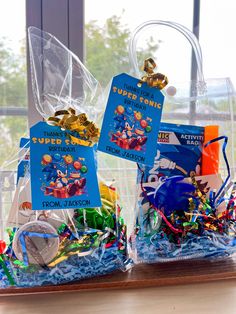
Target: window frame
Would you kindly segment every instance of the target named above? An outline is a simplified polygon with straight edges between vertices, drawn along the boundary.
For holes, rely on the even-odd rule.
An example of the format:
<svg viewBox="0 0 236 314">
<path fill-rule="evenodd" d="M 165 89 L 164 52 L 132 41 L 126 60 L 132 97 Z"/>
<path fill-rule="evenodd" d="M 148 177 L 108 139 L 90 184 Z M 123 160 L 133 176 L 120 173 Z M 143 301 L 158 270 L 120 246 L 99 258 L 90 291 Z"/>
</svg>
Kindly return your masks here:
<svg viewBox="0 0 236 314">
<path fill-rule="evenodd" d="M 42 30 L 50 33 L 54 35 L 67 47 L 83 61 L 84 57 L 84 0 L 26 0 L 26 32 L 29 26 L 34 26 Z M 35 108 L 31 80 L 28 38 L 27 39 L 27 79 L 28 101 L 28 121 L 30 127 L 42 118 Z M 56 13 L 54 12 L 56 7 Z"/>
<path fill-rule="evenodd" d="M 26 8 L 26 33 L 29 26 L 34 26 L 42 30 L 53 34 L 67 47 L 75 53 L 83 63 L 84 57 L 84 18 L 85 0 L 26 0 L 25 6 Z M 11 116 L 28 116 L 29 127 L 34 124 L 42 118 L 35 108 L 31 80 L 28 38 L 27 39 L 27 84 L 28 106 L 27 108 L 20 108 L 14 107 L 10 108 L 4 107 L 0 108 L 0 116 L 4 115 Z M 200 0 L 193 0 L 192 30 L 196 37 L 199 38 L 200 22 Z M 192 102 L 190 106 L 190 110 L 188 114 L 177 114 L 176 119 L 181 118 L 194 122 L 192 117 L 196 117 L 196 103 Z M 197 66 L 194 53 L 192 51 L 191 62 L 191 80 L 197 80 Z M 56 16 L 55 13 L 55 7 L 56 9 Z M 171 117 L 173 118 L 173 113 Z"/>
</svg>

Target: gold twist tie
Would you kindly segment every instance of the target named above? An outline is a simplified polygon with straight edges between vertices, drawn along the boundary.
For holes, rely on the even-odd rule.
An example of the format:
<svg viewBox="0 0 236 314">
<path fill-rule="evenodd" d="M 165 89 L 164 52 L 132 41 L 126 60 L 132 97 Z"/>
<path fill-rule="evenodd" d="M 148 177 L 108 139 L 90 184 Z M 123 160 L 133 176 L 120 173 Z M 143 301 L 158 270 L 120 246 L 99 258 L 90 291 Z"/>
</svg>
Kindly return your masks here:
<svg viewBox="0 0 236 314">
<path fill-rule="evenodd" d="M 147 74 L 143 76 L 140 83 L 141 85 L 144 81 L 145 82 L 151 87 L 156 87 L 160 90 L 164 88 L 168 83 L 168 79 L 164 74 L 158 73 L 154 73 L 154 69 L 157 67 L 155 61 L 151 58 L 149 58 L 144 61 L 144 64 L 142 68 L 143 71 Z"/>
<path fill-rule="evenodd" d="M 89 121 L 85 113 L 80 114 L 76 116 L 76 112 L 72 107 L 67 110 L 60 110 L 55 112 L 54 116 L 48 118 L 47 123 L 53 126 L 58 126 L 65 130 L 73 132 L 73 134 L 67 134 L 74 143 L 85 146 L 92 146 L 98 141 L 100 133 L 99 128 L 91 121 Z"/>
</svg>

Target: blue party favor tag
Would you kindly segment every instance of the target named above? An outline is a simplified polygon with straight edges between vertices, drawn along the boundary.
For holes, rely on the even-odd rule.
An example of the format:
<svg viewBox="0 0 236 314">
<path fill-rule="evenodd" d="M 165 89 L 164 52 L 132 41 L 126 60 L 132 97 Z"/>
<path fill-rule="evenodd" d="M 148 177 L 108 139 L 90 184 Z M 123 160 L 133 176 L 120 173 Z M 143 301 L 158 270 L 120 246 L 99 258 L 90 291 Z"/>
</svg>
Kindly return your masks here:
<svg viewBox="0 0 236 314">
<path fill-rule="evenodd" d="M 63 130 L 59 127 L 51 126 L 44 122 L 39 122 L 30 129 L 30 166 L 32 198 L 32 210 L 39 210 L 62 209 L 76 208 L 97 207 L 101 206 L 101 203 L 95 166 L 94 151 L 92 147 L 83 146 L 73 143 Z"/>
<path fill-rule="evenodd" d="M 110 92 L 104 117 L 98 146 L 98 150 L 122 158 L 148 165 L 153 165 L 156 153 L 155 144 L 157 141 L 160 122 L 164 98 L 163 94 L 156 88 L 151 88 L 145 83 L 139 84 L 141 81 L 124 73 L 113 78 Z"/>
</svg>

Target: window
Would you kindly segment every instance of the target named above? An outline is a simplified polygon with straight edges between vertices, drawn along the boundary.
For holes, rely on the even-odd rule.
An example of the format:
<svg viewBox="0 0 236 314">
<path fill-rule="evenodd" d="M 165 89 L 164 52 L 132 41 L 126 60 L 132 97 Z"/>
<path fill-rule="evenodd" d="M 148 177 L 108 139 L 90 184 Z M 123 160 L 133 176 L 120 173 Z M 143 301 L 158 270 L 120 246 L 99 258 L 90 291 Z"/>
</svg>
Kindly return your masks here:
<svg viewBox="0 0 236 314">
<path fill-rule="evenodd" d="M 118 1 L 100 0 L 99 2 L 95 0 L 87 0 L 85 3 L 85 60 L 89 69 L 102 84 L 106 85 L 111 77 L 118 73 L 125 71 L 130 71 L 130 62 L 128 58 L 128 41 L 133 30 L 141 23 L 150 20 L 172 20 L 182 24 L 191 29 L 193 21 L 193 1 L 183 0 L 177 2 L 169 0 L 163 1 L 150 0 L 145 3 L 137 1 L 135 2 L 122 0 Z M 191 51 L 190 47 L 184 38 L 176 32 L 163 27 L 144 32 L 138 42 L 138 47 L 140 66 L 141 67 L 144 57 L 152 55 L 158 61 L 160 72 L 167 73 L 170 77 L 180 75 L 184 80 L 189 80 L 190 71 Z M 179 61 L 183 58 L 183 53 L 187 64 L 183 67 Z"/>
<path fill-rule="evenodd" d="M 12 143 L 17 147 L 19 138 L 26 130 L 26 120 L 27 108 L 25 80 L 26 74 L 26 66 L 24 61 L 25 47 L 25 12 L 27 26 L 33 25 L 53 34 L 83 60 L 88 68 L 105 88 L 112 76 L 120 72 L 130 71 L 130 63 L 128 57 L 128 41 L 134 28 L 142 22 L 153 19 L 172 20 L 182 24 L 194 31 L 197 36 L 200 30 L 200 41 L 202 45 L 204 57 L 204 66 L 206 77 L 219 75 L 224 76 L 231 76 L 236 84 L 235 70 L 232 65 L 234 61 L 235 49 L 233 43 L 233 31 L 236 23 L 233 14 L 236 5 L 233 0 L 223 4 L 217 0 L 213 3 L 202 1 L 200 6 L 200 0 L 181 0 L 177 2 L 172 0 L 149 0 L 145 2 L 98 0 L 20 0 L 16 1 L 10 0 L 2 4 L 0 20 L 2 33 L 0 37 L 15 38 L 18 43 L 17 50 L 15 44 L 4 42 L 5 47 L 13 47 L 11 54 L 18 62 L 18 76 L 14 76 L 11 87 L 14 93 L 10 93 L 5 80 L 0 71 L 0 113 L 1 125 L 5 138 L 0 139 L 1 148 L 9 142 L 7 136 L 12 132 Z M 166 74 L 174 80 L 183 81 L 189 81 L 196 76 L 196 67 L 190 46 L 182 36 L 171 30 L 165 29 L 160 27 L 157 31 L 151 30 L 144 33 L 139 39 L 137 52 L 140 67 L 146 56 L 152 55 L 156 59 L 159 66 L 158 71 Z M 199 119 L 191 119 L 196 113 L 196 104 L 188 101 L 188 106 L 168 111 L 168 105 L 165 118 L 177 121 L 189 120 L 193 123 L 199 123 Z M 230 114 L 224 104 L 218 102 L 210 104 L 212 111 L 204 104 L 201 108 L 201 112 L 197 112 L 198 116 L 207 121 L 224 111 L 226 117 L 230 118 Z M 28 62 L 28 87 L 29 121 L 31 125 L 41 118 L 35 108 L 32 94 L 29 67 Z M 124 168 L 123 160 L 118 160 L 119 166 L 115 169 L 128 169 L 126 187 L 128 192 L 129 180 L 134 178 L 134 168 L 132 163 L 127 163 Z M 13 83 L 20 74 L 21 81 L 15 89 Z M 9 153 L 6 149 L 0 158 L 6 159 Z M 8 69 L 7 73 L 12 74 L 13 68 Z M 7 9 L 10 13 L 10 20 L 6 13 Z M 229 135 L 232 129 L 226 128 Z M 24 8 L 26 1 L 26 13 Z M 20 44 L 23 49 L 19 50 Z"/>
<path fill-rule="evenodd" d="M 0 164 L 11 156 L 14 150 L 16 153 L 19 143 L 19 138 L 27 131 L 27 101 L 26 78 L 26 53 L 25 30 L 25 0 L 13 1 L 15 0 L 10 0 L 1 2 L 0 17 L 0 131 L 1 135 L 0 142 Z"/>
<path fill-rule="evenodd" d="M 206 77 L 230 77 L 236 87 L 236 71 L 235 62 L 236 48 L 234 36 L 234 31 L 236 27 L 235 10 L 236 12 L 236 2 L 232 0 L 226 1 L 215 0 L 214 3 L 210 1 L 201 1 L 201 7 L 200 42 L 202 47 L 204 60 L 204 68 Z"/>
<path fill-rule="evenodd" d="M 52 33 L 84 60 L 89 69 L 104 87 L 115 73 L 130 70 L 130 63 L 128 59 L 128 41 L 132 30 L 142 22 L 153 19 L 172 20 L 180 23 L 191 29 L 194 23 L 194 30 L 197 35 L 200 27 L 200 41 L 202 45 L 204 58 L 205 77 L 230 76 L 236 82 L 235 72 L 233 65 L 236 46 L 232 44 L 235 25 L 233 14 L 236 5 L 234 1 L 223 2 L 216 0 L 214 4 L 202 1 L 200 6 L 200 0 L 183 0 L 176 2 L 171 0 L 163 1 L 150 0 L 145 3 L 137 2 L 99 0 L 84 0 L 22 0 L 16 1 L 10 0 L 1 3 L 0 20 L 1 25 L 0 42 L 2 69 L 3 71 L 0 75 L 0 108 L 1 130 L 4 135 L 1 140 L 1 145 L 16 146 L 16 138 L 26 132 L 27 99 L 26 94 L 26 65 L 25 61 L 26 47 L 25 24 L 36 26 Z M 138 50 L 139 61 L 141 66 L 143 58 L 151 53 L 158 63 L 160 72 L 167 73 L 170 78 L 186 81 L 190 80 L 191 56 L 191 49 L 186 43 L 185 39 L 175 33 L 160 28 L 157 32 L 151 31 L 146 33 L 139 39 Z M 34 107 L 29 75 L 28 79 L 29 107 L 29 116 L 31 124 L 40 118 Z M 0 157 L 4 160 L 9 152 L 4 149 L 5 153 Z M 198 19 L 200 14 L 200 26 Z M 179 61 L 184 59 L 184 63 Z"/>
</svg>

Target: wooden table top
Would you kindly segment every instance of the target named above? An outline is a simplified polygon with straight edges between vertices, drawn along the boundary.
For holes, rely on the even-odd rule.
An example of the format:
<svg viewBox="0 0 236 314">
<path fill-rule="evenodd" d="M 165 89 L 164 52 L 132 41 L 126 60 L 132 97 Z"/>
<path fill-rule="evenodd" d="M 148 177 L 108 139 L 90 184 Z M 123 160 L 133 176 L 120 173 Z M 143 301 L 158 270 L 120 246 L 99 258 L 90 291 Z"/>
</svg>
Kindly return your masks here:
<svg viewBox="0 0 236 314">
<path fill-rule="evenodd" d="M 167 314 L 171 313 L 180 314 L 236 314 L 236 280 L 227 280 L 198 284 L 192 284 L 176 286 L 168 286 L 134 289 L 124 289 L 92 291 L 81 291 L 65 293 L 59 293 L 26 295 L 5 297 L 0 297 L 0 314 L 72 314 L 76 313 L 81 314 L 147 314 Z"/>
<path fill-rule="evenodd" d="M 139 264 L 129 271 L 125 272 L 118 271 L 112 274 L 85 280 L 64 285 L 29 288 L 16 288 L 0 289 L 0 295 L 31 294 L 65 292 L 88 290 L 121 289 L 151 287 L 188 284 L 208 282 L 222 280 L 236 279 L 236 257 L 233 258 L 221 259 L 213 261 L 205 260 L 186 261 L 155 264 Z"/>
<path fill-rule="evenodd" d="M 207 261 L 189 261 L 147 265 L 139 265 L 127 272 L 117 272 L 110 275 L 99 277 L 70 284 L 52 287 L 42 287 L 27 289 L 5 289 L 0 290 L 0 314 L 72 314 L 76 313 L 85 314 L 104 314 L 108 313 L 116 314 L 120 313 L 125 314 L 149 314 L 161 313 L 166 314 L 170 313 L 205 314 L 218 314 L 216 313 L 232 314 L 236 313 L 236 262 L 235 258 L 229 258 L 224 260 L 218 260 L 213 262 Z"/>
</svg>

